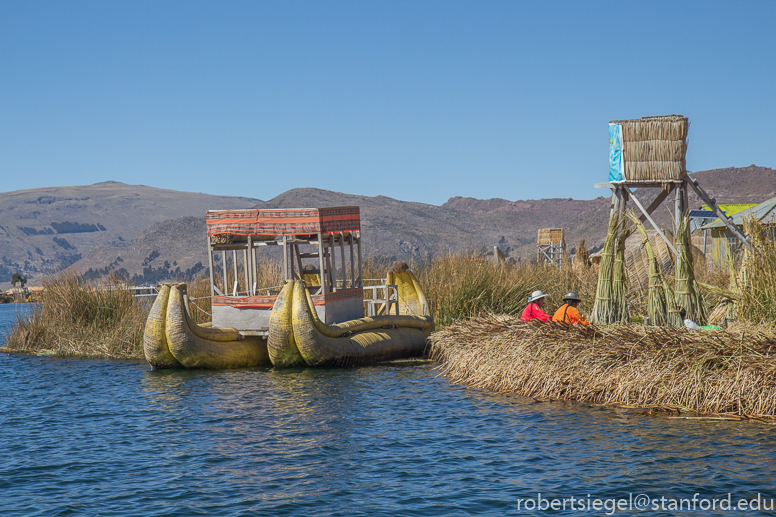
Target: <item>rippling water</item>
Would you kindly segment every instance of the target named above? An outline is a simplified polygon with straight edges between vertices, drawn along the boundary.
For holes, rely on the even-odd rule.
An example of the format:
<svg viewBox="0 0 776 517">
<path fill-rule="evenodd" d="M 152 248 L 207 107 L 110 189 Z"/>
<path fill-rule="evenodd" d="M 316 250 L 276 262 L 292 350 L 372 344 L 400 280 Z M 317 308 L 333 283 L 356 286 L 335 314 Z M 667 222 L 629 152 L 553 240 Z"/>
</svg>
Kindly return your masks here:
<svg viewBox="0 0 776 517">
<path fill-rule="evenodd" d="M 722 422 L 710 423 L 638 416 L 638 412 L 558 403 L 535 404 L 527 399 L 495 395 L 450 384 L 429 366 L 321 370 L 153 371 L 144 362 L 65 359 L 0 354 L 0 436 L 3 444 L 0 465 L 0 513 L 4 515 L 112 515 L 514 515 L 551 513 L 557 515 L 604 515 L 607 510 L 530 512 L 516 506 L 520 498 L 588 498 L 625 498 L 639 494 L 660 498 L 721 498 L 732 492 L 733 503 L 742 498 L 776 498 L 776 439 L 773 426 Z M 615 515 L 728 515 L 735 512 L 702 511 L 698 502 L 695 512 L 618 510 Z M 0 325 L 5 321 L 13 306 L 0 306 Z"/>
</svg>

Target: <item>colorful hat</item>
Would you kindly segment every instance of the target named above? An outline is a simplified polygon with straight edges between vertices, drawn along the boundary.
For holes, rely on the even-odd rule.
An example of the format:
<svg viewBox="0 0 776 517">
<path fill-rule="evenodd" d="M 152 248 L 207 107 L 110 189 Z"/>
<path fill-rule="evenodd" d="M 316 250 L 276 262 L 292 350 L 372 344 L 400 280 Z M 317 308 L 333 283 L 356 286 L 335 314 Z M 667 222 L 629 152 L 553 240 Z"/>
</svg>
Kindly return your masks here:
<svg viewBox="0 0 776 517">
<path fill-rule="evenodd" d="M 544 293 L 540 290 L 536 290 L 529 296 L 528 301 L 529 302 L 535 301 L 545 297 L 549 295 L 545 293 Z"/>
</svg>

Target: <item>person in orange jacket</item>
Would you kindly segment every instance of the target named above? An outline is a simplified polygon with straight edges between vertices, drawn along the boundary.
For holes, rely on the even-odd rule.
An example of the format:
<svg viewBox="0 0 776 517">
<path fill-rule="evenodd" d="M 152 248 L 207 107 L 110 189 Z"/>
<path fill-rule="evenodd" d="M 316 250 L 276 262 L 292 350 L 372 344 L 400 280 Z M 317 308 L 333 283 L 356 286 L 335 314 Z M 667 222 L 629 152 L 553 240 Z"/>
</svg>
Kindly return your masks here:
<svg viewBox="0 0 776 517">
<path fill-rule="evenodd" d="M 583 318 L 577 308 L 577 307 L 581 300 L 580 299 L 575 292 L 570 292 L 565 295 L 563 300 L 564 304 L 557 310 L 552 318 L 553 322 L 559 322 L 571 324 L 576 324 L 589 325 L 590 323 Z"/>
</svg>

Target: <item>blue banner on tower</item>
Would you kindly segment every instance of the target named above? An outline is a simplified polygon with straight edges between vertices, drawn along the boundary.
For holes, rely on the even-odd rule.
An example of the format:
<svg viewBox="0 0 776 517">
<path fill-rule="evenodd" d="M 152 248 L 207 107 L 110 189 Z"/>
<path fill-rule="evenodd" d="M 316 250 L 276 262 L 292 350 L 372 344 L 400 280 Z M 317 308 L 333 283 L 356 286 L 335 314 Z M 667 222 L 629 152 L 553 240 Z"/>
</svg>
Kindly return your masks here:
<svg viewBox="0 0 776 517">
<path fill-rule="evenodd" d="M 609 160 L 609 182 L 619 182 L 625 180 L 624 171 L 624 164 L 622 154 L 623 141 L 622 138 L 622 125 L 610 122 L 609 127 L 609 141 L 610 145 Z"/>
</svg>

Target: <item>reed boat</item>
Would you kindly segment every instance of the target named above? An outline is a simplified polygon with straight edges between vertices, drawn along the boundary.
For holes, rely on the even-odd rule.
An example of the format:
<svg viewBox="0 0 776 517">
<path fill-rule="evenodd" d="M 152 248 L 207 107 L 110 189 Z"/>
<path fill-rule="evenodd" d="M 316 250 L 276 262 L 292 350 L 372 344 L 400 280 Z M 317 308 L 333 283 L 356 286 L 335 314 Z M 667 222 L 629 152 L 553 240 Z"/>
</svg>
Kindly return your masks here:
<svg viewBox="0 0 776 517">
<path fill-rule="evenodd" d="M 359 207 L 328 207 L 309 209 L 270 209 L 208 211 L 206 215 L 212 322 L 204 325 L 197 324 L 192 316 L 185 284 L 163 284 L 149 314 L 144 335 L 144 350 L 147 361 L 155 369 L 180 368 L 237 368 L 264 365 L 279 367 L 322 367 L 367 365 L 390 360 L 423 356 L 427 339 L 434 328 L 426 298 L 415 276 L 404 264 L 398 263 L 381 279 L 374 279 L 364 285 Z M 282 249 L 285 283 L 275 287 L 258 287 L 256 279 L 260 277 L 258 252 L 271 246 Z"/>
</svg>

